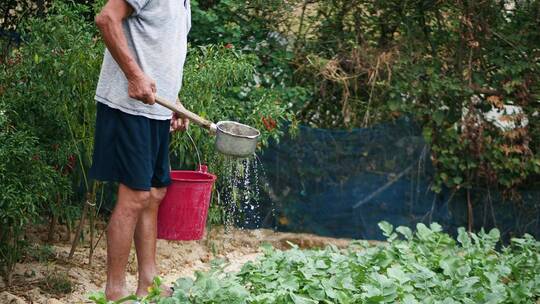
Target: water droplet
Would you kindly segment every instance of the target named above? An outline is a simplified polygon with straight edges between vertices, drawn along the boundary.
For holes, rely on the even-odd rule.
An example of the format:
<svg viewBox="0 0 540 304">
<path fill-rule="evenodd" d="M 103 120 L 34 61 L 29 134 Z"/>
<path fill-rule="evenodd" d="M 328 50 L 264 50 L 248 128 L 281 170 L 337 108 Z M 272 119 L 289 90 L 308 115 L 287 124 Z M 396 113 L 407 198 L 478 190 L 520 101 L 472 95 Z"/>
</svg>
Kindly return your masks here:
<svg viewBox="0 0 540 304">
<path fill-rule="evenodd" d="M 260 228 L 262 224 L 260 197 L 260 186 L 261 180 L 266 181 L 266 173 L 260 160 L 255 153 L 254 157 L 243 159 L 225 158 L 225 164 L 224 177 L 225 183 L 224 192 L 222 195 L 222 201 L 224 213 L 224 222 L 226 230 L 235 225 L 242 226 L 249 228 Z M 263 179 L 259 178 L 259 174 L 262 169 Z M 274 217 L 274 207 L 271 212 Z M 263 218 L 268 218 L 268 215 Z"/>
</svg>

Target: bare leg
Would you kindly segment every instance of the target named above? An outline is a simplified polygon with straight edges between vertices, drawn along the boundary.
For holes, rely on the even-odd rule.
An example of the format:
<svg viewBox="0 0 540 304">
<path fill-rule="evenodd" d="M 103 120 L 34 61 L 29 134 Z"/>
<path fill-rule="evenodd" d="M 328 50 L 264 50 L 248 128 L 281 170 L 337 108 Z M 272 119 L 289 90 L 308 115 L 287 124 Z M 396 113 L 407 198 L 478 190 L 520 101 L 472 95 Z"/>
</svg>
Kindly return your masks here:
<svg viewBox="0 0 540 304">
<path fill-rule="evenodd" d="M 156 248 L 157 226 L 157 217 L 159 205 L 164 197 L 166 192 L 166 188 L 152 188 L 150 192 L 150 203 L 142 212 L 137 223 L 134 236 L 137 255 L 139 279 L 136 295 L 143 296 L 148 293 L 147 288 L 151 285 L 153 278 L 159 274 L 156 262 Z"/>
<path fill-rule="evenodd" d="M 111 216 L 107 232 L 107 281 L 105 293 L 108 300 L 116 300 L 128 295 L 126 288 L 126 269 L 136 224 L 141 212 L 149 205 L 150 191 L 140 191 L 134 190 L 120 183 L 119 187 L 117 203 Z"/>
</svg>

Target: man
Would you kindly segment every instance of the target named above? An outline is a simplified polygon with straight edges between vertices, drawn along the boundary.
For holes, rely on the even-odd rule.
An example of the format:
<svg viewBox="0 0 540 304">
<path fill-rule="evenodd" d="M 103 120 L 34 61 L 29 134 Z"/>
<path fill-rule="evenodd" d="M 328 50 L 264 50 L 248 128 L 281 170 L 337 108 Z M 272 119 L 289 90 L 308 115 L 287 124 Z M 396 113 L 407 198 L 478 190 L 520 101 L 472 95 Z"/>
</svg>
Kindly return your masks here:
<svg viewBox="0 0 540 304">
<path fill-rule="evenodd" d="M 168 151 L 170 130 L 185 130 L 188 125 L 187 120 L 174 118 L 171 111 L 154 103 L 156 94 L 172 101 L 177 98 L 181 86 L 182 71 L 187 49 L 187 36 L 190 26 L 190 11 L 189 0 L 109 0 L 95 19 L 107 47 L 96 92 L 97 110 L 95 144 L 92 167 L 89 175 L 96 180 L 119 182 L 117 203 L 111 216 L 107 232 L 107 281 L 105 293 L 109 300 L 116 300 L 130 294 L 126 289 L 125 273 L 132 242 L 134 238 L 138 264 L 138 286 L 135 294 L 142 296 L 147 293 L 147 288 L 158 273 L 156 262 L 157 209 L 170 183 Z"/>
</svg>

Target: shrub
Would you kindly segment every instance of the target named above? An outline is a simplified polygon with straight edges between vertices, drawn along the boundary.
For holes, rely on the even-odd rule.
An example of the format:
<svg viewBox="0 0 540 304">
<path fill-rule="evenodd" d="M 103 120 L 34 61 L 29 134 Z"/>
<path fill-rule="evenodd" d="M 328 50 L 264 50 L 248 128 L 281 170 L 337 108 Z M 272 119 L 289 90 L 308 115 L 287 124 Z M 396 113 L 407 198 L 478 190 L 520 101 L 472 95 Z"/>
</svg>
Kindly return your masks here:
<svg viewBox="0 0 540 304">
<path fill-rule="evenodd" d="M 539 3 L 535 1 L 418 2 L 357 0 L 317 1 L 221 1 L 199 0 L 194 10 L 194 17 L 201 31 L 194 30 L 194 44 L 209 40 L 235 43 L 240 48 L 253 52 L 263 59 L 257 67 L 269 87 L 282 85 L 290 94 L 286 101 L 291 103 L 299 122 L 320 128 L 342 128 L 367 127 L 380 122 L 391 121 L 404 115 L 415 118 L 424 129 L 424 138 L 430 147 L 436 172 L 433 188 L 437 192 L 446 187 L 456 191 L 481 187 L 502 189 L 508 198 L 519 200 L 519 190 L 525 187 L 531 189 L 537 187 L 540 174 L 540 118 L 539 35 L 537 30 Z M 501 119 L 515 124 L 516 128 L 502 129 L 488 116 L 513 106 L 522 113 L 514 115 L 503 114 Z"/>
<path fill-rule="evenodd" d="M 94 26 L 86 16 L 93 14 L 91 7 L 59 1 L 53 3 L 45 16 L 30 18 L 17 25 L 23 40 L 21 45 L 11 51 L 0 71 L 0 102 L 4 122 L 2 126 L 3 154 L 14 155 L 13 149 L 21 149 L 22 155 L 6 159 L 4 166 L 3 185 L 13 183 L 20 186 L 16 190 L 3 194 L 1 211 L 9 222 L 16 216 L 8 218 L 8 207 L 18 205 L 9 200 L 25 203 L 26 209 L 15 207 L 25 213 L 19 213 L 21 223 L 13 238 L 21 239 L 25 225 L 37 221 L 43 223 L 48 215 L 53 228 L 56 221 L 73 222 L 80 212 L 81 206 L 78 202 L 86 199 L 84 192 L 96 190 L 87 178 L 87 171 L 90 165 L 93 146 L 95 111 L 94 95 L 103 53 L 103 45 Z M 277 127 L 287 115 L 286 107 L 280 99 L 281 92 L 263 88 L 254 81 L 257 74 L 253 68 L 260 60 L 254 55 L 245 55 L 231 47 L 206 46 L 191 49 L 185 69 L 185 87 L 182 93 L 187 108 L 213 120 L 239 120 L 265 130 L 263 134 L 263 144 L 272 136 L 276 138 L 281 134 Z M 172 144 L 172 150 L 179 158 L 176 163 L 180 167 L 193 168 L 196 159 L 193 146 L 185 134 L 178 134 Z M 205 161 L 214 164 L 213 169 L 219 173 L 219 157 L 213 153 L 212 141 L 205 132 L 195 126 L 190 132 L 202 152 Z M 34 157 L 31 168 L 26 171 L 16 170 L 27 157 Z M 21 186 L 31 181 L 38 182 L 43 191 L 37 196 L 38 191 Z M 38 169 L 33 177 L 29 174 L 15 178 L 18 172 L 30 172 L 36 165 Z M 8 251 L 14 253 L 14 257 L 9 259 L 11 265 L 22 256 L 20 251 Z M 277 124 L 266 129 L 262 117 Z M 96 1 L 96 9 L 103 1 Z M 8 242 L 8 236 L 1 241 Z"/>
<path fill-rule="evenodd" d="M 51 190 L 69 191 L 65 182 L 59 174 L 42 160 L 43 155 L 38 148 L 38 140 L 27 132 L 18 130 L 6 119 L 5 108 L 0 102 L 0 160 L 0 186 L 2 190 L 0 194 L 0 263 L 2 275 L 7 279 L 7 284 L 11 285 L 11 275 L 14 265 L 22 258 L 25 246 L 24 237 L 24 231 L 28 224 L 38 221 L 41 210 L 49 200 L 53 199 L 54 194 Z"/>
<path fill-rule="evenodd" d="M 190 49 L 187 62 L 184 71 L 184 85 L 180 94 L 183 104 L 192 111 L 214 122 L 226 120 L 238 121 L 252 126 L 259 129 L 262 133 L 261 144 L 266 145 L 270 137 L 278 138 L 282 133 L 279 127 L 282 122 L 291 118 L 287 110 L 287 106 L 282 100 L 280 92 L 262 87 L 255 82 L 257 75 L 255 68 L 257 57 L 250 55 L 245 55 L 238 51 L 221 46 L 204 46 Z M 204 161 L 211 161 L 216 155 L 213 146 L 214 138 L 208 136 L 208 132 L 200 128 L 196 127 L 191 129 L 189 133 L 193 138 L 201 152 Z M 173 151 L 180 157 L 186 157 L 185 164 L 196 163 L 196 154 L 186 134 L 177 133 L 172 144 Z M 276 125 L 272 127 L 265 125 L 263 118 L 275 121 Z"/>
<path fill-rule="evenodd" d="M 22 254 L 21 248 L 24 229 L 27 224 L 37 222 L 43 223 L 48 215 L 53 223 L 57 220 L 74 221 L 73 215 L 80 206 L 69 203 L 76 200 L 73 194 L 81 189 L 87 189 L 86 170 L 89 166 L 93 140 L 93 129 L 95 108 L 93 98 L 102 55 L 102 47 L 95 38 L 96 30 L 82 16 L 89 11 L 84 6 L 55 2 L 46 18 L 31 18 L 19 27 L 24 42 L 19 47 L 12 50 L 0 72 L 0 102 L 2 114 L 2 144 L 0 148 L 2 155 L 2 188 L 0 211 L 4 227 L 0 241 L 2 252 L 2 264 L 6 265 L 7 273 Z"/>
<path fill-rule="evenodd" d="M 250 1 L 228 0 L 223 1 L 203 0 L 192 0 L 192 20 L 193 26 L 189 35 L 189 39 L 193 46 L 203 46 L 209 44 L 225 45 L 258 58 L 255 63 L 256 81 L 258 86 L 270 89 L 280 94 L 280 100 L 284 105 L 288 105 L 291 112 L 297 112 L 304 107 L 305 103 L 310 100 L 316 87 L 311 84 L 305 85 L 296 79 L 295 53 L 298 22 L 297 14 L 300 1 L 296 0 L 292 1 L 275 0 L 269 1 Z"/>
<path fill-rule="evenodd" d="M 255 68 L 259 59 L 253 55 L 247 55 L 232 48 L 215 46 L 202 46 L 190 49 L 184 72 L 184 85 L 180 94 L 182 101 L 186 108 L 214 122 L 228 120 L 237 121 L 255 127 L 261 131 L 260 149 L 265 146 L 270 138 L 278 139 L 283 133 L 281 126 L 283 122 L 293 119 L 287 103 L 283 99 L 282 91 L 264 87 L 256 82 L 258 74 Z M 171 145 L 171 153 L 173 168 L 194 169 L 199 161 L 198 157 L 199 153 L 202 163 L 209 164 L 210 170 L 219 176 L 215 190 L 223 194 L 228 182 L 226 178 L 230 164 L 227 157 L 221 155 L 215 151 L 214 144 L 215 138 L 201 128 L 192 126 L 187 133 L 175 133 Z M 219 195 L 214 195 L 212 207 L 209 217 L 211 223 L 221 223 L 223 219 L 222 215 L 223 209 L 227 207 L 218 205 Z"/>
</svg>

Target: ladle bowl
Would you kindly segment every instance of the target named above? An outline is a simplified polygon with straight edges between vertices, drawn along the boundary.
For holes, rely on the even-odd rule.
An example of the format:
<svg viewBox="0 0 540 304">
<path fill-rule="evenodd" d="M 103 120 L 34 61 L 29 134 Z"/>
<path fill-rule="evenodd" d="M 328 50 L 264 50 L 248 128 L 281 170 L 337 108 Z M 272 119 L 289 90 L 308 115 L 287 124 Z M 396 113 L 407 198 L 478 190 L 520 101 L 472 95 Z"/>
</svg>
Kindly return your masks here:
<svg viewBox="0 0 540 304">
<path fill-rule="evenodd" d="M 222 121 L 217 123 L 217 128 L 215 146 L 218 151 L 224 154 L 235 157 L 247 157 L 253 155 L 257 146 L 257 141 L 261 133 L 256 129 L 252 127 L 232 121 Z"/>
<path fill-rule="evenodd" d="M 241 158 L 252 156 L 256 150 L 258 140 L 260 136 L 260 131 L 247 125 L 232 121 L 221 121 L 216 124 L 201 117 L 188 110 L 180 104 L 174 104 L 156 95 L 155 102 L 188 119 L 198 125 L 209 130 L 210 135 L 216 135 L 215 147 L 219 152 L 229 156 Z"/>
</svg>

